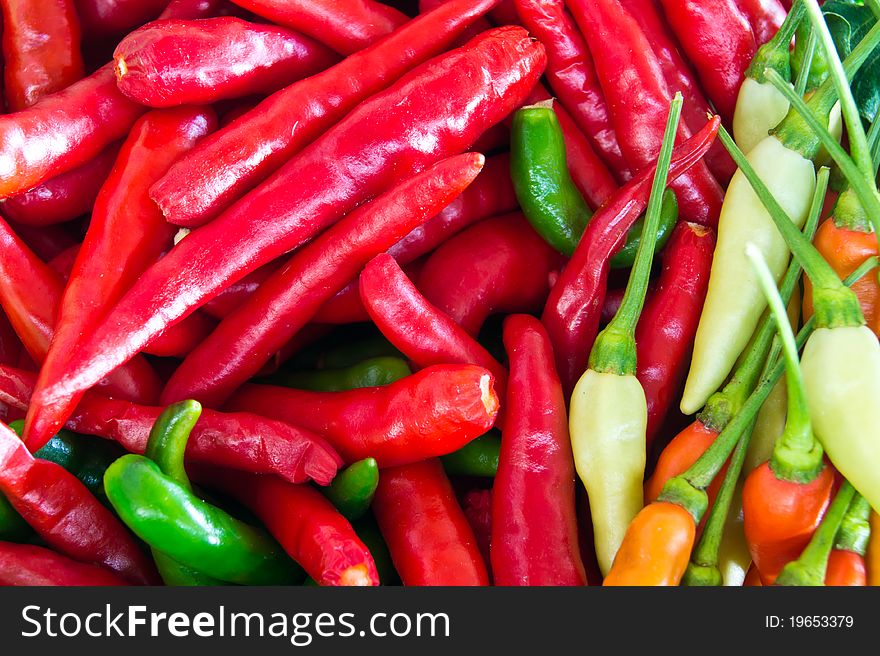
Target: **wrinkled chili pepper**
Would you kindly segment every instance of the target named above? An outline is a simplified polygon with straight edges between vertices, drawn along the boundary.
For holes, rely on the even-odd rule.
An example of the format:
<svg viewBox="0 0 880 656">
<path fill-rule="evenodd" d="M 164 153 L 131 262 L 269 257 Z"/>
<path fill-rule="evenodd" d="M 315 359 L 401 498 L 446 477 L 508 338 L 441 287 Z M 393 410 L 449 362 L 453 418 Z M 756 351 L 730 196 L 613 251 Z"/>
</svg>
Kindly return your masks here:
<svg viewBox="0 0 880 656">
<path fill-rule="evenodd" d="M 271 25 L 260 25 L 232 17 L 220 17 L 194 21 L 172 20 L 150 23 L 127 35 L 114 50 L 115 72 L 119 89 L 129 98 L 143 105 L 154 107 L 168 107 L 186 104 L 209 104 L 225 98 L 236 98 L 252 94 L 266 94 L 274 92 L 296 81 L 319 72 L 338 62 L 338 56 L 326 47 L 292 30 Z"/>
<path fill-rule="evenodd" d="M 507 376 L 507 370 L 453 319 L 431 304 L 426 299 L 406 276 L 390 255 L 383 254 L 371 259 L 360 275 L 360 294 L 369 315 L 385 337 L 419 368 L 447 363 L 480 365 L 493 373 L 496 393 L 503 399 Z"/>
<path fill-rule="evenodd" d="M 187 227 L 200 225 L 215 217 L 246 193 L 267 178 L 307 145 L 314 141 L 368 97 L 380 91 L 409 70 L 441 52 L 469 25 L 498 1 L 482 0 L 475 4 L 469 0 L 457 0 L 410 22 L 392 35 L 359 53 L 350 56 L 326 71 L 277 92 L 210 138 L 169 170 L 168 174 L 153 187 L 151 194 L 170 222 Z M 302 97 L 311 99 L 309 103 L 301 103 Z"/>
<path fill-rule="evenodd" d="M 591 46 L 597 72 L 611 112 L 611 117 L 624 155 L 629 163 L 638 171 L 653 164 L 659 151 L 667 107 L 672 95 L 663 75 L 661 67 L 638 23 L 623 7 L 613 0 L 596 0 L 592 2 L 578 0 L 569 4 L 577 22 Z M 671 185 L 676 194 L 682 219 L 714 227 L 717 222 L 724 194 L 704 163 L 700 162 Z M 690 130 L 682 124 L 679 134 L 682 138 L 690 137 Z M 635 93 L 631 82 L 639 79 Z"/>
<path fill-rule="evenodd" d="M 107 145 L 126 135 L 135 121 L 146 110 L 123 96 L 116 86 L 112 66 L 106 65 L 90 76 L 40 100 L 32 106 L 13 114 L 0 116 L 0 197 L 6 197 L 21 193 L 60 174 L 82 165 L 99 154 Z"/>
<path fill-rule="evenodd" d="M 541 317 L 553 343 L 557 367 L 565 391 L 570 391 L 586 367 L 589 348 L 598 328 L 608 272 L 608 261 L 622 244 L 627 232 L 646 206 L 654 168 L 648 168 L 631 181 L 595 213 L 572 257 L 551 289 Z M 707 123 L 703 130 L 674 151 L 669 174 L 670 181 L 674 179 L 706 153 L 714 138 L 721 120 L 716 118 Z"/>
<path fill-rule="evenodd" d="M 4 425 L 0 428 L 0 490 L 16 510 L 49 546 L 79 561 L 104 566 L 134 583 L 149 584 L 156 581 L 156 575 L 151 563 L 121 523 L 88 490 L 81 482 L 59 465 L 34 458 L 14 432 Z"/>
<path fill-rule="evenodd" d="M 505 312 L 528 312 L 538 310 L 546 298 L 555 274 L 562 268 L 563 258 L 540 237 L 520 213 L 486 218 L 448 240 L 429 257 L 421 271 L 417 286 L 427 300 L 458 323 L 469 334 L 475 337 L 490 314 Z M 528 261 L 529 267 L 521 266 Z"/>
<path fill-rule="evenodd" d="M 330 483 L 341 461 L 325 440 L 310 432 L 284 423 L 248 413 L 222 413 L 205 409 L 189 440 L 189 455 L 194 462 L 239 469 L 254 473 L 271 473 L 296 483 L 311 479 L 321 484 Z M 119 399 L 108 398 L 92 391 L 86 393 L 66 425 L 69 430 L 116 441 L 132 453 L 144 453 L 151 428 L 162 411 L 161 407 L 144 406 Z M 36 375 L 3 365 L 0 369 L 0 402 L 21 410 L 27 410 Z"/>
<path fill-rule="evenodd" d="M 175 229 L 165 222 L 147 193 L 152 182 L 164 173 L 173 161 L 216 126 L 216 118 L 210 109 L 184 107 L 150 112 L 138 120 L 124 144 L 111 174 L 102 187 L 94 206 L 88 230 L 58 307 L 54 333 L 35 390 L 35 394 L 67 367 L 68 359 L 83 335 L 91 331 L 106 311 L 171 244 Z M 63 419 L 41 424 L 50 414 L 29 415 L 25 427 L 25 442 L 34 450 L 59 429 L 78 401 L 79 394 L 65 400 L 51 415 Z"/>
<path fill-rule="evenodd" d="M 561 0 L 516 0 L 515 5 L 524 26 L 546 46 L 548 59 L 546 75 L 550 86 L 583 132 L 590 140 L 591 145 L 622 183 L 632 175 L 622 153 L 610 117 L 610 112 L 598 80 L 590 50 Z"/>
<path fill-rule="evenodd" d="M 90 212 L 100 189 L 109 174 L 116 159 L 121 143 L 113 143 L 108 146 L 95 157 L 80 166 L 59 175 L 27 191 L 7 198 L 0 202 L 0 208 L 10 219 L 23 224 L 40 227 L 69 221 Z"/>
<path fill-rule="evenodd" d="M 0 270 L 3 274 L 0 278 L 0 302 L 28 353 L 36 363 L 43 362 L 55 330 L 57 310 L 60 303 L 63 286 L 61 277 L 41 261 L 21 242 L 0 217 Z M 156 401 L 161 385 L 160 380 L 148 362 L 139 355 L 123 367 L 115 371 L 99 384 L 98 388 L 117 397 L 150 403 Z"/>
<path fill-rule="evenodd" d="M 373 0 L 232 0 L 238 5 L 275 23 L 292 27 L 328 45 L 343 55 L 349 55 L 365 48 L 410 20 L 406 15 L 393 8 Z"/>
<path fill-rule="evenodd" d="M 218 219 L 187 236 L 143 275 L 78 350 L 65 375 L 34 397 L 35 414 L 93 384 L 88 381 L 105 368 L 112 369 L 128 359 L 166 326 L 185 316 L 228 284 L 306 240 L 367 197 L 450 154 L 461 151 L 489 126 L 498 122 L 522 101 L 544 65 L 543 48 L 520 27 L 505 27 L 485 33 L 466 46 L 436 58 L 407 75 L 389 89 L 361 105 L 299 156 L 291 160 L 267 182 Z M 448 101 L 444 112 L 436 112 L 436 97 L 440 92 Z M 347 164 L 363 156 L 368 165 L 349 169 Z M 349 181 L 328 187 L 324 182 L 329 178 Z M 425 149 L 426 138 L 433 146 Z"/>
<path fill-rule="evenodd" d="M 44 547 L 27 544 L 17 544 L 10 542 L 0 542 L 0 586 L 125 586 L 131 584 L 105 568 L 76 561 Z"/>
<path fill-rule="evenodd" d="M 238 387 L 260 370 L 266 360 L 311 319 L 319 308 L 350 281 L 371 258 L 386 250 L 415 226 L 431 218 L 466 187 L 480 172 L 485 159 L 480 154 L 468 153 L 441 161 L 422 172 L 398 184 L 342 219 L 293 256 L 280 271 L 264 282 L 254 295 L 224 320 L 179 366 L 163 391 L 162 400 L 166 403 L 193 397 L 214 407 L 220 404 Z"/>
<path fill-rule="evenodd" d="M 226 405 L 231 409 L 258 413 L 313 431 L 326 438 L 349 463 L 368 457 L 374 457 L 382 468 L 409 463 L 452 452 L 484 433 L 493 425 L 499 408 L 499 401 L 493 387 L 493 376 L 488 370 L 473 365 L 434 365 L 386 386 L 335 392 L 313 392 L 256 384 L 245 384 Z"/>
<path fill-rule="evenodd" d="M 744 79 L 745 72 L 757 50 L 756 38 L 748 21 L 734 0 L 719 0 L 708 5 L 690 0 L 661 0 L 669 23 L 699 74 L 700 81 L 708 96 L 727 124 L 732 120 L 740 86 Z"/>
<path fill-rule="evenodd" d="M 374 496 L 379 478 L 379 471 L 377 462 L 372 458 L 367 458 L 353 463 L 348 467 L 338 473 L 329 486 L 322 488 L 322 492 L 349 521 L 357 520 L 367 512 Z"/>
<path fill-rule="evenodd" d="M 407 586 L 459 585 L 466 586 L 486 586 L 489 582 L 486 566 L 477 544 L 476 538 L 461 508 L 439 461 L 434 458 L 417 463 L 385 469 L 380 473 L 380 479 L 372 508 L 403 584 Z"/>
<path fill-rule="evenodd" d="M 575 506 L 574 467 L 566 421 L 565 398 L 557 375 L 549 338 L 538 320 L 527 315 L 511 315 L 504 322 L 504 341 L 510 360 L 511 374 L 506 400 L 508 412 L 502 436 L 502 446 L 493 491 L 491 558 L 493 577 L 496 585 L 586 585 L 587 581 L 579 553 Z"/>
</svg>

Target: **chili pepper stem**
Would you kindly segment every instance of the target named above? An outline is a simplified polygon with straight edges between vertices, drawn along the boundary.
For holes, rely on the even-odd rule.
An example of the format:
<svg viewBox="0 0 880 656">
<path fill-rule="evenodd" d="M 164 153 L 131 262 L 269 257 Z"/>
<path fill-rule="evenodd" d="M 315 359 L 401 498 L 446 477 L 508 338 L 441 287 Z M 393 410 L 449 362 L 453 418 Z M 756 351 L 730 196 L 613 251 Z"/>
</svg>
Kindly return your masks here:
<svg viewBox="0 0 880 656">
<path fill-rule="evenodd" d="M 755 57 L 746 72 L 746 76 L 764 83 L 764 68 L 770 68 L 785 76 L 790 76 L 790 62 L 789 45 L 805 13 L 805 7 L 802 0 L 798 0 L 786 17 L 779 29 L 771 40 L 759 48 Z"/>
<path fill-rule="evenodd" d="M 847 509 L 855 493 L 854 489 L 848 481 L 844 481 L 821 523 L 806 548 L 798 559 L 789 563 L 784 567 L 775 581 L 775 585 L 786 586 L 824 586 L 828 558 L 834 545 L 834 540 Z"/>
<path fill-rule="evenodd" d="M 803 60 L 803 65 L 795 82 L 794 89 L 797 94 L 801 97 L 805 94 L 810 74 L 810 69 L 818 47 L 818 38 L 813 30 L 811 30 Z"/>
</svg>

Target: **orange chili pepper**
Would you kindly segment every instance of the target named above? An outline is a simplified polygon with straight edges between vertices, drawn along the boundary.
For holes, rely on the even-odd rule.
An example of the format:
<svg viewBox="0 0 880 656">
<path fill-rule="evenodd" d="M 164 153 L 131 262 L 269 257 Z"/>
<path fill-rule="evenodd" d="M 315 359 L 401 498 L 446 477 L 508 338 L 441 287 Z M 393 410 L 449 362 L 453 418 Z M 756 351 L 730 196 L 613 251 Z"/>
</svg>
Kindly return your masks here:
<svg viewBox="0 0 880 656">
<path fill-rule="evenodd" d="M 831 553 L 828 560 L 825 582 L 825 586 L 867 586 L 866 564 L 863 556 L 854 552 L 835 548 Z"/>
<path fill-rule="evenodd" d="M 870 519 L 871 532 L 866 553 L 867 584 L 871 586 L 880 586 L 880 515 L 876 511 L 872 511 Z"/>
</svg>

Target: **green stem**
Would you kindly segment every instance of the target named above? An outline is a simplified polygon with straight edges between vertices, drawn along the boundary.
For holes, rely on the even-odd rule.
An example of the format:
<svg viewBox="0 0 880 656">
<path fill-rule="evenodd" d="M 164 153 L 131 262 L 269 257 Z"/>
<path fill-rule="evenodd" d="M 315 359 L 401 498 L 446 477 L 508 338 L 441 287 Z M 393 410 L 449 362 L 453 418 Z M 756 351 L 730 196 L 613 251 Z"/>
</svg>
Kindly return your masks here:
<svg viewBox="0 0 880 656">
<path fill-rule="evenodd" d="M 834 549 L 849 551 L 864 556 L 866 552 L 871 530 L 869 522 L 871 511 L 870 505 L 865 497 L 856 492 L 847 510 L 835 539 Z"/>
<path fill-rule="evenodd" d="M 814 307 L 819 325 L 824 327 L 839 326 L 857 326 L 865 324 L 858 300 L 855 294 L 845 288 L 834 271 L 822 256 L 794 225 L 750 164 L 747 158 L 737 146 L 725 128 L 721 126 L 718 134 L 725 147 L 749 182 L 791 251 L 801 264 L 814 285 Z"/>
<path fill-rule="evenodd" d="M 694 550 L 683 579 L 683 584 L 687 586 L 719 586 L 723 584 L 723 579 L 718 566 L 719 551 L 723 537 L 723 533 L 729 511 L 748 448 L 752 431 L 749 427 L 738 441 L 717 497 L 708 517 L 698 544 Z"/>
<path fill-rule="evenodd" d="M 827 60 L 830 66 L 830 77 L 836 87 L 841 106 L 853 157 L 859 168 L 865 176 L 870 176 L 873 168 L 866 137 L 858 108 L 828 27 L 823 16 L 817 0 L 804 0 L 808 15 L 813 27 L 813 33 L 818 34 L 819 39 L 823 46 Z"/>
<path fill-rule="evenodd" d="M 814 30 L 811 29 L 804 55 L 803 64 L 798 74 L 794 87 L 796 94 L 800 97 L 804 96 L 809 79 L 811 66 L 816 53 L 818 42 L 818 38 Z"/>
<path fill-rule="evenodd" d="M 799 558 L 785 565 L 776 580 L 774 585 L 787 586 L 824 586 L 828 558 L 833 547 L 835 538 L 844 516 L 855 493 L 854 489 L 848 481 L 844 481 L 818 528 Z"/>
<path fill-rule="evenodd" d="M 656 234 L 659 227 L 662 205 L 674 143 L 677 133 L 683 100 L 680 92 L 676 92 L 670 107 L 646 213 L 645 226 L 621 305 L 611 322 L 598 335 L 591 351 L 589 361 L 590 368 L 600 373 L 605 372 L 621 375 L 634 375 L 636 370 L 636 348 L 634 335 L 640 313 L 643 307 L 651 270 L 655 248 Z"/>
<path fill-rule="evenodd" d="M 880 0 L 865 0 L 865 4 L 867 4 L 870 8 L 876 17 L 880 20 Z"/>
<path fill-rule="evenodd" d="M 768 360 L 774 363 L 768 370 L 741 409 L 715 439 L 710 446 L 690 468 L 681 475 L 671 478 L 664 486 L 657 500 L 675 503 L 691 513 L 698 524 L 701 520 L 708 504 L 705 490 L 715 478 L 741 436 L 750 427 L 758 412 L 784 371 L 784 363 L 778 359 L 779 346 L 775 346 Z M 878 266 L 878 258 L 870 257 L 842 282 L 848 287 Z M 811 317 L 797 334 L 796 341 L 798 349 L 802 348 L 815 328 L 815 317 Z"/>
<path fill-rule="evenodd" d="M 798 0 L 786 17 L 777 32 L 770 41 L 760 47 L 749 66 L 745 75 L 759 82 L 764 82 L 764 69 L 768 67 L 778 71 L 783 76 L 791 74 L 790 55 L 790 43 L 805 13 L 805 8 L 803 2 Z M 809 68 L 811 57 L 809 61 L 805 59 L 805 65 Z"/>
<path fill-rule="evenodd" d="M 876 178 L 880 164 L 880 111 L 875 118 L 870 127 L 867 136 L 874 166 L 874 175 Z"/>
<path fill-rule="evenodd" d="M 785 308 L 777 292 L 775 282 L 760 252 L 752 243 L 746 246 L 746 253 L 752 263 L 776 324 L 781 343 L 785 366 L 788 397 L 787 417 L 784 431 L 776 443 L 771 461 L 771 468 L 780 480 L 807 482 L 813 480 L 821 469 L 823 450 L 814 436 L 803 378 L 799 365 L 798 350 Z"/>
<path fill-rule="evenodd" d="M 757 383 L 765 366 L 767 355 L 776 332 L 772 318 L 769 313 L 764 316 L 746 353 L 730 380 L 724 388 L 710 397 L 698 418 L 706 427 L 720 432 L 740 408 Z M 817 177 L 817 183 L 802 234 L 807 240 L 812 241 L 820 218 L 829 179 L 828 169 L 822 169 Z M 800 277 L 801 269 L 798 259 L 792 258 L 779 287 L 779 293 L 784 304 L 788 304 Z"/>
</svg>

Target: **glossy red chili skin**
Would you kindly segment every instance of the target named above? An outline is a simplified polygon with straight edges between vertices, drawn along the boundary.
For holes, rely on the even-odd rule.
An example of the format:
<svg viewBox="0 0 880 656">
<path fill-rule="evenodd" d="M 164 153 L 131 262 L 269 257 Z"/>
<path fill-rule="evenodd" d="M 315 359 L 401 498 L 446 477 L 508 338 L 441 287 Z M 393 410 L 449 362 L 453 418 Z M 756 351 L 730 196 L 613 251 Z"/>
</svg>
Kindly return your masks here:
<svg viewBox="0 0 880 656">
<path fill-rule="evenodd" d="M 597 333 L 606 289 L 610 259 L 624 242 L 629 229 L 646 207 L 654 174 L 652 167 L 641 172 L 595 213 L 571 258 L 552 287 L 542 313 L 541 318 L 553 345 L 558 371 L 565 393 L 569 394 L 586 368 L 590 349 Z M 672 181 L 701 158 L 714 140 L 720 121 L 717 117 L 705 125 L 702 131 L 674 150 L 668 178 Z"/>
<path fill-rule="evenodd" d="M 404 586 L 486 586 L 489 582 L 486 566 L 480 553 L 475 535 L 455 497 L 453 490 L 439 460 L 431 459 L 413 464 L 386 469 L 381 473 L 372 508 L 397 570 Z"/>
<path fill-rule="evenodd" d="M 603 92 L 597 76 L 590 49 L 561 0 L 516 0 L 515 5 L 523 25 L 546 46 L 548 57 L 546 76 L 549 84 L 556 96 L 589 140 L 591 145 L 620 182 L 624 182 L 631 177 L 631 171 L 621 151 Z"/>
<path fill-rule="evenodd" d="M 119 89 L 133 101 L 152 107 L 169 107 L 187 104 L 210 104 L 222 99 L 272 93 L 298 80 L 316 73 L 338 62 L 340 57 L 330 49 L 314 40 L 288 28 L 253 23 L 232 17 L 217 17 L 193 21 L 168 19 L 147 24 L 124 37 L 114 50 L 115 70 Z"/>
<path fill-rule="evenodd" d="M 328 70 L 279 91 L 208 139 L 169 170 L 168 174 L 153 187 L 150 193 L 170 222 L 187 227 L 201 225 L 215 217 L 277 170 L 297 153 L 324 133 L 364 100 L 381 91 L 411 69 L 443 51 L 464 30 L 495 4 L 498 0 L 457 0 L 429 14 L 415 19 L 395 33 L 361 52 L 354 54 Z"/>
<path fill-rule="evenodd" d="M 587 581 L 579 550 L 575 497 L 575 473 L 568 428 L 565 397 L 557 374 L 551 345 L 545 330 L 537 319 L 528 315 L 511 315 L 504 320 L 503 337 L 510 364 L 510 376 L 506 400 L 506 416 L 498 468 L 493 487 L 491 561 L 495 585 L 586 585 Z"/>
<path fill-rule="evenodd" d="M 371 553 L 357 535 L 348 520 L 338 512 L 329 500 L 311 486 L 295 485 L 271 476 L 258 476 L 227 470 L 213 470 L 196 473 L 197 479 L 230 494 L 254 513 L 287 553 L 321 586 L 339 586 L 343 585 L 374 586 L 379 585 L 379 578 Z"/>
<path fill-rule="evenodd" d="M 161 398 L 163 405 L 192 397 L 211 407 L 219 406 L 236 389 L 259 371 L 269 358 L 309 322 L 320 307 L 353 278 L 372 257 L 383 252 L 419 224 L 431 218 L 464 189 L 479 174 L 485 159 L 480 153 L 468 153 L 445 159 L 399 184 L 346 216 L 292 256 L 281 270 L 264 282 L 253 296 L 220 323 L 214 331 L 186 357 L 166 385 Z"/>
<path fill-rule="evenodd" d="M 210 333 L 217 327 L 217 322 L 201 311 L 196 311 L 180 322 L 168 328 L 144 348 L 142 352 L 159 357 L 167 357 L 183 359 L 187 356 L 209 337 Z"/>
<path fill-rule="evenodd" d="M 58 175 L 84 164 L 95 157 L 109 144 L 126 135 L 135 121 L 146 110 L 125 97 L 117 88 L 112 66 L 107 65 L 88 77 L 58 92 L 44 97 L 32 106 L 13 114 L 0 116 L 0 199 L 24 192 Z"/>
<path fill-rule="evenodd" d="M 4 63 L 4 92 L 7 110 L 11 112 L 23 109 L 33 104 L 42 97 L 65 88 L 83 77 L 84 67 L 80 49 L 80 26 L 72 0 L 46 0 L 36 3 L 25 0 L 3 0 L 0 4 L 3 16 L 2 48 Z"/>
<path fill-rule="evenodd" d="M 486 18 L 480 18 L 465 30 L 452 44 L 459 47 L 478 34 L 493 27 L 493 23 Z M 452 1 L 453 0 L 419 0 L 418 3 L 419 14 L 424 14 Z"/>
<path fill-rule="evenodd" d="M 184 107 L 150 112 L 136 122 L 96 200 L 87 232 L 57 309 L 53 338 L 42 366 L 35 393 L 62 373 L 83 335 L 87 335 L 120 297 L 163 252 L 172 246 L 175 228 L 167 223 L 148 195 L 149 185 L 165 172 L 175 159 L 216 127 L 216 117 L 210 108 Z M 73 395 L 51 409 L 45 408 L 29 413 L 24 430 L 24 440 L 34 451 L 46 443 L 60 428 L 79 400 L 79 395 Z"/>
<path fill-rule="evenodd" d="M 323 305 L 314 317 L 314 321 L 334 325 L 372 321 L 361 299 L 358 280 L 354 280 Z M 404 273 L 410 280 L 418 280 L 420 274 L 426 258 L 422 257 L 414 261 L 400 266 Z"/>
<path fill-rule="evenodd" d="M 341 122 L 221 217 L 189 235 L 144 274 L 77 351 L 64 377 L 34 397 L 35 406 L 46 406 L 77 393 L 138 352 L 160 331 L 182 318 L 230 284 L 265 263 L 298 246 L 368 198 L 441 159 L 466 149 L 473 140 L 520 104 L 544 67 L 544 49 L 521 28 L 509 27 L 489 31 L 466 46 L 436 58 L 407 75 L 390 88 L 364 102 Z M 437 112 L 437 98 L 445 98 L 444 112 Z"/>
<path fill-rule="evenodd" d="M 635 19 L 615 0 L 575 0 L 569 4 L 578 24 L 591 46 L 598 76 L 611 112 L 611 116 L 623 154 L 636 172 L 653 165 L 659 152 L 669 106 L 672 96 L 664 78 L 661 66 L 648 41 Z M 715 227 L 717 223 L 724 194 L 704 163 L 700 162 L 670 185 L 677 195 L 681 217 L 685 220 Z M 685 124 L 679 124 L 679 138 L 689 138 L 690 132 Z"/>
<path fill-rule="evenodd" d="M 50 179 L 34 188 L 17 195 L 9 197 L 0 202 L 0 209 L 11 219 L 19 223 L 37 227 L 52 225 L 72 220 L 90 212 L 100 189 L 110 172 L 118 154 L 121 144 L 116 142 L 109 145 L 94 158 L 75 168 Z"/>
<path fill-rule="evenodd" d="M 546 299 L 554 277 L 563 266 L 564 258 L 544 241 L 531 227 L 520 212 L 482 220 L 447 241 L 428 258 L 419 277 L 417 286 L 427 300 L 458 323 L 469 335 L 476 336 L 486 319 L 493 313 L 530 312 L 539 310 Z"/>
<path fill-rule="evenodd" d="M 637 356 L 637 377 L 644 390 L 648 409 L 648 421 L 646 435 L 648 452 L 672 404 L 679 398 L 680 390 L 687 368 L 700 315 L 707 291 L 715 244 L 715 231 L 697 224 L 678 222 L 663 252 L 660 277 L 653 293 L 646 302 L 640 317 L 636 332 Z"/>
<path fill-rule="evenodd" d="M 676 40 L 667 23 L 657 0 L 622 0 L 622 4 L 639 25 L 648 41 L 662 69 L 664 78 L 671 93 L 679 91 L 683 94 L 682 120 L 691 132 L 697 132 L 706 121 L 707 114 L 711 113 L 709 102 L 699 85 L 695 73 L 680 51 Z M 737 167 L 720 142 L 716 142 L 706 156 L 706 163 L 713 176 L 725 187 L 735 172 Z"/>
<path fill-rule="evenodd" d="M 285 259 L 281 257 L 253 271 L 243 278 L 226 288 L 199 310 L 216 319 L 223 319 L 239 307 L 256 292 L 260 285 L 283 266 Z"/>
<path fill-rule="evenodd" d="M 108 570 L 97 566 L 78 562 L 46 548 L 34 545 L 0 542 L 0 586 L 126 586 L 131 584 Z"/>
<path fill-rule="evenodd" d="M 699 75 L 701 83 L 707 95 L 726 123 L 731 123 L 740 87 L 744 79 L 745 73 L 758 48 L 750 24 L 733 0 L 720 0 L 707 4 L 698 0 L 661 0 L 669 23 Z"/>
<path fill-rule="evenodd" d="M 333 448 L 322 438 L 306 430 L 250 413 L 223 413 L 204 408 L 187 444 L 187 458 L 195 462 L 262 474 L 273 474 L 297 484 L 312 479 L 322 485 L 331 481 L 342 461 Z M 165 408 L 158 406 L 148 406 L 105 396 L 98 392 L 91 391 L 86 393 L 65 426 L 69 430 L 115 441 L 132 453 L 144 453 L 152 426 Z M 0 402 L 17 410 L 27 410 L 37 374 L 7 366 L 0 366 Z"/>
<path fill-rule="evenodd" d="M 141 549 L 132 536 L 112 512 L 102 505 L 77 478 L 55 463 L 34 458 L 17 435 L 4 425 L 0 425 L 0 490 L 16 510 L 49 546 L 76 560 L 106 567 L 135 584 L 155 584 L 159 578 L 152 562 Z"/>
<path fill-rule="evenodd" d="M 825 586 L 867 586 L 867 573 L 865 559 L 863 555 L 847 550 L 835 549 L 830 552 L 827 567 L 825 581 Z"/>
<path fill-rule="evenodd" d="M 507 370 L 454 320 L 427 301 L 390 255 L 382 254 L 372 259 L 362 272 L 359 279 L 360 296 L 371 319 L 387 339 L 418 367 L 422 368 L 440 364 L 472 364 L 481 366 L 493 373 L 496 392 L 501 399 L 505 398 Z"/>
<path fill-rule="evenodd" d="M 168 4 L 169 0 L 74 0 L 83 31 L 87 35 L 110 35 L 121 34 L 158 17 Z"/>
<path fill-rule="evenodd" d="M 735 0 L 735 4 L 740 11 L 747 19 L 750 25 L 758 47 L 770 41 L 779 29 L 786 17 L 788 11 L 779 0 Z"/>
<path fill-rule="evenodd" d="M 411 463 L 452 452 L 490 429 L 495 421 L 500 402 L 493 388 L 493 377 L 487 369 L 472 365 L 434 365 L 386 386 L 363 388 L 338 392 L 314 392 L 274 386 L 250 384 L 243 386 L 227 403 L 228 410 L 252 412 L 296 425 L 321 435 L 350 463 L 368 457 L 374 457 L 382 468 Z"/>
</svg>

